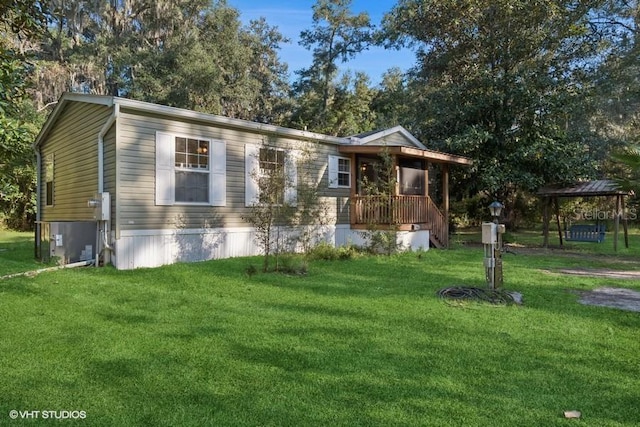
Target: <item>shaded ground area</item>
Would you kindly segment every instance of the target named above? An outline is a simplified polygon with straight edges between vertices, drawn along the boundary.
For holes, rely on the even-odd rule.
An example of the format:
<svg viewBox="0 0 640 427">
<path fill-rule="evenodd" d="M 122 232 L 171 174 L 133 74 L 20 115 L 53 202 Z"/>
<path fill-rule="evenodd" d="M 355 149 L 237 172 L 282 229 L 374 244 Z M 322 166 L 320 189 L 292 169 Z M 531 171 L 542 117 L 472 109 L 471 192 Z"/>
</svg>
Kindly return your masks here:
<svg viewBox="0 0 640 427">
<path fill-rule="evenodd" d="M 624 288 L 605 287 L 601 287 L 590 291 L 580 291 L 576 292 L 580 295 L 579 303 L 587 305 L 601 306 L 620 309 L 629 311 L 640 312 L 640 292 Z M 640 280 L 640 270 L 617 270 L 605 268 L 563 268 L 553 271 L 565 274 L 599 278 Z M 593 256 L 552 248 L 511 247 L 510 249 L 515 253 L 529 254 L 540 253 L 552 253 L 558 256 L 569 257 L 591 258 L 595 261 L 603 261 L 603 255 Z M 611 257 L 611 259 L 617 263 L 632 264 L 637 265 L 637 260 L 622 259 Z"/>
<path fill-rule="evenodd" d="M 629 311 L 640 312 L 640 292 L 624 288 L 605 287 L 601 287 L 590 291 L 579 291 L 580 296 L 579 303 L 587 305 L 601 306 L 620 309 Z M 624 270 L 626 271 L 607 269 L 575 268 L 559 269 L 558 272 L 565 274 L 584 276 L 589 277 L 619 279 L 640 279 L 640 271 L 634 270 Z"/>
<path fill-rule="evenodd" d="M 581 269 L 573 268 L 568 269 L 561 269 L 557 271 L 566 274 L 577 275 L 591 277 L 607 278 L 618 279 L 640 279 L 640 271 L 632 270 L 628 271 L 624 271 L 607 269 L 587 269 L 585 268 Z"/>
<path fill-rule="evenodd" d="M 616 308 L 629 311 L 640 312 L 640 292 L 622 288 L 601 287 L 587 292 L 581 292 L 581 297 L 579 301 L 582 304 Z"/>
</svg>

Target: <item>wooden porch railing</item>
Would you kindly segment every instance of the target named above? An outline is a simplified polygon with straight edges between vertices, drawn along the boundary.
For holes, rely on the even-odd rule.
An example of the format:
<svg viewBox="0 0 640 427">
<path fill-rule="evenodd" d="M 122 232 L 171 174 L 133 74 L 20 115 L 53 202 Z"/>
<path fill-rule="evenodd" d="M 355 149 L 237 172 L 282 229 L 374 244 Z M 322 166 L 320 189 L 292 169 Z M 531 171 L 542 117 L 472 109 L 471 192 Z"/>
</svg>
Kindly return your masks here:
<svg viewBox="0 0 640 427">
<path fill-rule="evenodd" d="M 446 219 L 429 196 L 419 196 L 401 195 L 399 196 L 352 196 L 351 201 L 351 223 L 356 226 L 383 225 L 395 225 L 402 226 L 416 224 L 430 228 L 433 243 L 439 247 L 448 247 L 448 225 Z"/>
</svg>

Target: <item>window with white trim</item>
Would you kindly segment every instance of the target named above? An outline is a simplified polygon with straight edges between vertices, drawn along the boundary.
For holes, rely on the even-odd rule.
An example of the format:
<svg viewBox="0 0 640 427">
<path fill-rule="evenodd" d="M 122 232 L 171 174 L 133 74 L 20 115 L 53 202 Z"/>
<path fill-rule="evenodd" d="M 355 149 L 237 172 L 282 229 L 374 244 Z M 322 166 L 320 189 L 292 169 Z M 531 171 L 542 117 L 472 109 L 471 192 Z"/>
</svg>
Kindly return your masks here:
<svg viewBox="0 0 640 427">
<path fill-rule="evenodd" d="M 259 202 L 264 203 L 283 204 L 286 185 L 287 185 L 285 171 L 285 151 L 269 147 L 261 147 L 259 150 L 259 189 L 263 190 L 259 193 Z"/>
<path fill-rule="evenodd" d="M 330 155 L 329 158 L 329 188 L 350 188 L 351 184 L 351 159 L 346 157 L 342 157 Z"/>
<path fill-rule="evenodd" d="M 226 146 L 224 141 L 169 134 L 157 132 L 156 137 L 156 205 L 191 204 L 202 204 L 214 206 L 224 206 L 226 202 Z"/>
<path fill-rule="evenodd" d="M 297 160 L 300 154 L 295 150 L 285 150 L 280 148 L 246 144 L 245 149 L 245 205 L 250 206 L 260 203 L 286 203 L 294 206 L 297 202 Z M 269 195 L 274 196 L 272 200 L 268 200 Z"/>
<path fill-rule="evenodd" d="M 48 154 L 45 159 L 45 190 L 45 200 L 46 206 L 54 206 L 54 154 Z"/>
<path fill-rule="evenodd" d="M 199 139 L 179 137 L 175 137 L 175 202 L 203 203 L 209 203 L 209 141 Z"/>
</svg>

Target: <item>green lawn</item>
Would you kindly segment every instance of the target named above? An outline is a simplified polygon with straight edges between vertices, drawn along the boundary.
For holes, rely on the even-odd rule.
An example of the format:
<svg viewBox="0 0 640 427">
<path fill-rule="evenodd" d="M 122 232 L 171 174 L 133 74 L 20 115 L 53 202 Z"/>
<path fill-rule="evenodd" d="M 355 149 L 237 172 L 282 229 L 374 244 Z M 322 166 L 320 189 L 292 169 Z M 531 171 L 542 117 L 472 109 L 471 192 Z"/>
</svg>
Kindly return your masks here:
<svg viewBox="0 0 640 427">
<path fill-rule="evenodd" d="M 12 411 L 84 411 L 87 418 L 62 424 L 102 426 L 391 426 L 626 426 L 638 426 L 640 398 L 640 313 L 580 305 L 574 292 L 604 285 L 640 289 L 639 282 L 559 275 L 554 269 L 567 266 L 635 268 L 640 239 L 634 234 L 635 253 L 589 257 L 589 245 L 577 257 L 554 253 L 505 255 L 505 287 L 523 293 L 524 305 L 504 307 L 473 303 L 451 305 L 437 298 L 436 291 L 451 285 L 483 285 L 482 249 L 476 246 L 389 257 L 364 257 L 349 261 L 312 262 L 305 277 L 274 274 L 244 275 L 248 265 L 261 265 L 258 258 L 242 258 L 120 272 L 110 268 L 77 268 L 0 281 L 0 425 L 61 425 L 60 419 L 9 419 Z M 581 421 L 563 419 L 563 410 L 580 410 L 584 416 Z M 0 253 L 0 262 L 4 268 L 9 250 Z"/>
<path fill-rule="evenodd" d="M 34 257 L 34 233 L 24 233 L 5 230 L 0 226 L 0 276 L 49 267 L 54 264 L 47 265 L 36 261 Z"/>
</svg>

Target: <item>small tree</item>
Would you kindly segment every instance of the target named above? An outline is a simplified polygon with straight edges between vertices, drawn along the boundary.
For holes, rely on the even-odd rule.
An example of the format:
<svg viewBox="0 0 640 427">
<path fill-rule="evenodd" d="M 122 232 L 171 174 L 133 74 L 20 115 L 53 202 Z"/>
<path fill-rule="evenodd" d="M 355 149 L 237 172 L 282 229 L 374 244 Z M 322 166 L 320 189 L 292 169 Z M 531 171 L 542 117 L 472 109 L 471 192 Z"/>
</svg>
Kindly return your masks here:
<svg viewBox="0 0 640 427">
<path fill-rule="evenodd" d="M 250 172 L 250 177 L 257 184 L 258 194 L 257 200 L 249 207 L 249 213 L 241 217 L 252 224 L 256 231 L 257 242 L 264 254 L 263 267 L 264 272 L 269 271 L 269 259 L 273 252 L 277 261 L 274 269 L 278 270 L 278 257 L 281 247 L 281 227 L 291 223 L 295 208 L 292 203 L 286 196 L 294 185 L 295 177 L 290 176 L 286 163 L 294 160 L 287 157 L 284 150 L 277 149 L 263 142 L 258 151 L 254 153 L 256 168 Z"/>
<path fill-rule="evenodd" d="M 369 247 L 372 252 L 382 252 L 388 255 L 395 253 L 399 248 L 397 241 L 399 226 L 398 218 L 396 214 L 398 201 L 395 197 L 397 182 L 394 161 L 387 147 L 380 155 L 380 162 L 372 164 L 370 173 L 364 173 L 359 185 L 365 194 L 371 196 L 367 208 L 372 210 L 377 214 L 368 216 L 367 231 L 363 233 L 369 241 Z"/>
<path fill-rule="evenodd" d="M 322 228 L 328 224 L 328 213 L 329 207 L 321 198 L 318 188 L 318 177 L 314 174 L 315 168 L 313 168 L 313 147 L 306 146 L 297 159 L 298 180 L 297 185 L 297 208 L 293 217 L 293 224 L 300 227 L 300 231 L 296 238 L 298 242 L 302 245 L 302 250 L 306 255 L 311 250 L 322 231 Z"/>
</svg>

